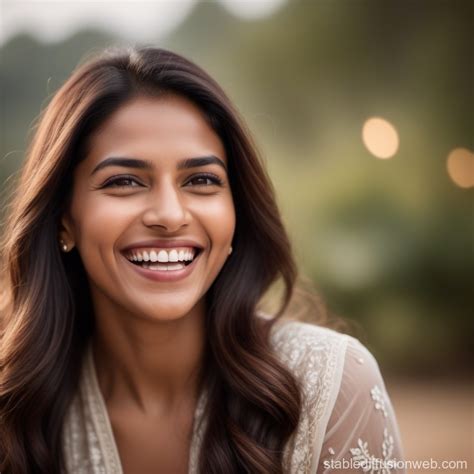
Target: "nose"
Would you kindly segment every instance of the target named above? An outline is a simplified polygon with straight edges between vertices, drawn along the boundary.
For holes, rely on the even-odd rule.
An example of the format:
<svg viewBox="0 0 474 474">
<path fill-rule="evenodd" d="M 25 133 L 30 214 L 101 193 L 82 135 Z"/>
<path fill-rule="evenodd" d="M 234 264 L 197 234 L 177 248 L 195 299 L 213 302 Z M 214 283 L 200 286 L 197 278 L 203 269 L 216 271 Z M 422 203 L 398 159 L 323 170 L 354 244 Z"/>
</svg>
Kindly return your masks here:
<svg viewBox="0 0 474 474">
<path fill-rule="evenodd" d="M 172 182 L 163 182 L 152 192 L 148 196 L 147 208 L 144 213 L 142 219 L 145 226 L 159 226 L 165 228 L 168 232 L 173 232 L 189 222 L 189 211 L 183 203 L 182 198 L 179 193 L 179 189 L 177 190 Z"/>
</svg>

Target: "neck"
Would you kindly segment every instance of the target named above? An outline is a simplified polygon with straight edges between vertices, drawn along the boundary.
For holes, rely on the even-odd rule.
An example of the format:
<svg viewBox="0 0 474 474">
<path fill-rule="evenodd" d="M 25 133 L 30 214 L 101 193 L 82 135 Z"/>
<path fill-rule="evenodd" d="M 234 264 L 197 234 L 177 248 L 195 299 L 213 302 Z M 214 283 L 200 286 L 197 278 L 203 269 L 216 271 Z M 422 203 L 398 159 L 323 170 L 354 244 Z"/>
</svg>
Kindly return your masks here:
<svg viewBox="0 0 474 474">
<path fill-rule="evenodd" d="M 169 321 L 151 321 L 133 317 L 123 317 L 119 315 L 104 315 L 96 312 L 96 329 L 92 341 L 92 349 L 99 385 L 107 403 L 132 404 L 144 412 L 165 413 L 186 399 L 197 398 L 200 372 L 202 367 L 204 348 L 204 305 L 197 305 L 189 314 L 178 319 Z"/>
</svg>

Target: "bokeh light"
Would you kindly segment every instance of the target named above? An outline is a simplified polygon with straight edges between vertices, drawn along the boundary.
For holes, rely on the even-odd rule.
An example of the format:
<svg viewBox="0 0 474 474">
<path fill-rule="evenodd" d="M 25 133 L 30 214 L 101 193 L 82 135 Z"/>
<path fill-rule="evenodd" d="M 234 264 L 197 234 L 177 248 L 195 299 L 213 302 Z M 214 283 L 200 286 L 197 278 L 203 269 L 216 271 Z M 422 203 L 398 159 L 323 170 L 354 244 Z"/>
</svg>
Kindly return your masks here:
<svg viewBox="0 0 474 474">
<path fill-rule="evenodd" d="M 451 151 L 448 156 L 446 165 L 447 167 L 448 174 L 452 181 L 458 186 L 464 188 L 469 188 L 474 186 L 474 153 L 465 148 L 456 148 Z"/>
<path fill-rule="evenodd" d="M 221 4 L 231 13 L 240 18 L 248 20 L 257 20 L 271 15 L 281 8 L 286 2 L 286 0 L 255 0 L 251 1 L 233 0 L 220 0 Z"/>
<path fill-rule="evenodd" d="M 362 135 L 363 143 L 371 154 L 378 158 L 383 159 L 391 158 L 397 151 L 399 147 L 399 139 L 398 134 L 395 128 L 391 123 L 384 119 L 379 117 L 374 117 L 367 120 L 364 124 L 362 131 Z"/>
</svg>

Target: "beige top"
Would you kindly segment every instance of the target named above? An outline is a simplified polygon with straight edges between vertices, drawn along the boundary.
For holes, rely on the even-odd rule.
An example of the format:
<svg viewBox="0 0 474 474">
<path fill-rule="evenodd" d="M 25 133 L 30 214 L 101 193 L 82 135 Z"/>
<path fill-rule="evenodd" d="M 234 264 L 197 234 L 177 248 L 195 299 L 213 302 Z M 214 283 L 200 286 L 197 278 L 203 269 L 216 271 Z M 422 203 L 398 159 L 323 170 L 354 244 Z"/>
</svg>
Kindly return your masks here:
<svg viewBox="0 0 474 474">
<path fill-rule="evenodd" d="M 397 460 L 404 460 L 396 418 L 377 363 L 372 354 L 356 339 L 327 328 L 294 321 L 282 320 L 274 326 L 271 336 L 271 342 L 281 360 L 292 372 L 302 384 L 303 406 L 299 425 L 284 449 L 284 469 L 286 473 L 325 473 L 345 469 L 354 472 L 368 472 L 388 474 L 395 472 L 406 472 L 403 468 L 394 469 Z M 66 417 L 63 435 L 63 443 L 67 472 L 73 474 L 123 474 L 119 455 L 104 400 L 99 389 L 91 349 L 86 352 L 78 393 L 74 398 Z M 206 424 L 203 414 L 206 394 L 203 390 L 196 406 L 190 452 L 189 474 L 197 474 L 197 461 L 202 438 Z"/>
</svg>

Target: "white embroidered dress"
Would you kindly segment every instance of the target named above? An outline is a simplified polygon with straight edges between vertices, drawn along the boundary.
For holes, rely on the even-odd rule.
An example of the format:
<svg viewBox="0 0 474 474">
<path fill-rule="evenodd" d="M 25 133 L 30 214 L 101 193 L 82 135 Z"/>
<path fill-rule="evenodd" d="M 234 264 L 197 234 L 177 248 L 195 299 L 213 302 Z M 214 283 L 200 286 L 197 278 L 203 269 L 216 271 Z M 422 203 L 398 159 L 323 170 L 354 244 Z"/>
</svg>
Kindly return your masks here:
<svg viewBox="0 0 474 474">
<path fill-rule="evenodd" d="M 286 320 L 278 322 L 273 329 L 271 340 L 282 362 L 288 367 L 301 383 L 303 394 L 303 408 L 298 428 L 285 447 L 284 458 L 284 472 L 294 474 L 310 474 L 342 471 L 347 472 L 365 472 L 387 474 L 406 471 L 399 465 L 404 458 L 396 418 L 377 363 L 372 354 L 356 339 L 327 328 L 299 322 Z M 67 472 L 71 474 L 123 474 L 120 459 L 105 405 L 97 380 L 91 351 L 87 350 L 79 390 L 70 407 L 64 424 L 63 441 Z M 200 446 L 206 423 L 202 416 L 207 393 L 203 390 L 196 406 L 189 462 L 189 474 L 197 474 L 197 463 Z"/>
</svg>

